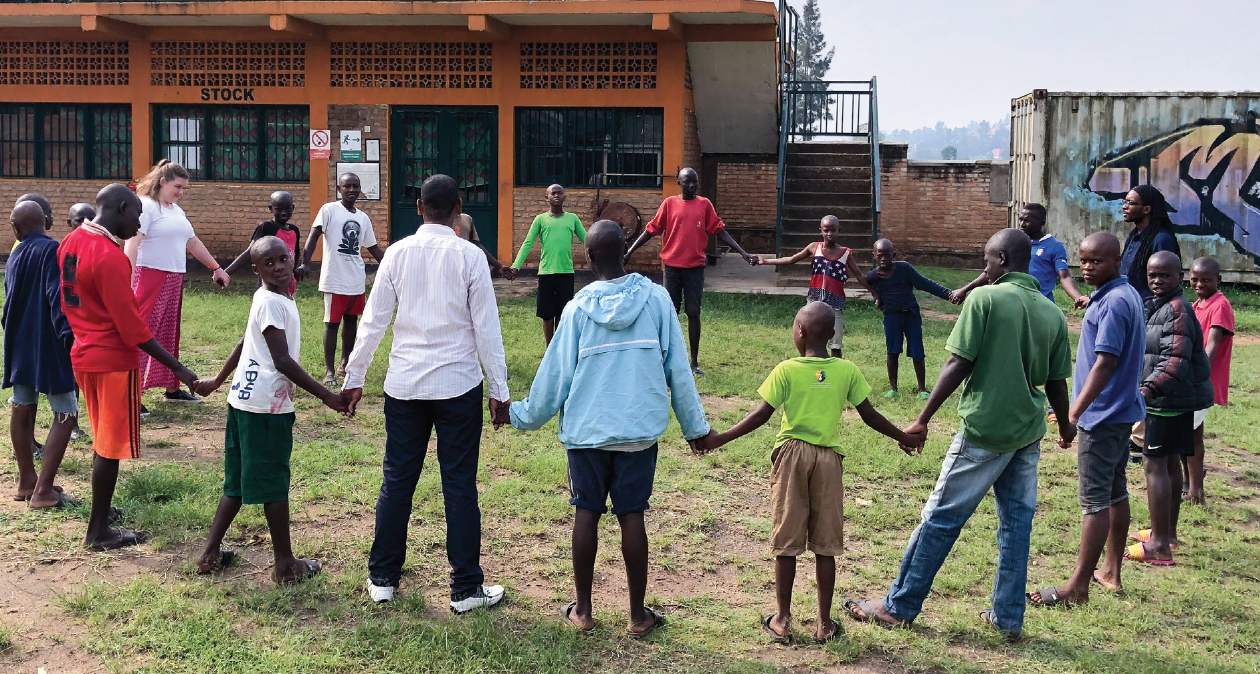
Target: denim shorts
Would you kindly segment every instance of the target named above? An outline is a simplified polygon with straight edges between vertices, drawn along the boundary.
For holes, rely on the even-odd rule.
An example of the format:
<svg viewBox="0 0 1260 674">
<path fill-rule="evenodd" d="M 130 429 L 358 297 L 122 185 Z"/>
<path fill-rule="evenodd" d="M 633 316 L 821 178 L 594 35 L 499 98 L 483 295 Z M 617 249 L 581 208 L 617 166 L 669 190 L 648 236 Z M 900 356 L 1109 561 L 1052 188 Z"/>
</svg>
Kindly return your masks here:
<svg viewBox="0 0 1260 674">
<path fill-rule="evenodd" d="M 75 390 L 63 393 L 55 394 L 45 394 L 51 409 L 55 414 L 61 414 L 78 415 L 78 397 Z M 34 387 L 14 383 L 12 396 L 10 402 L 14 405 L 28 406 L 37 404 L 38 394 Z"/>
<path fill-rule="evenodd" d="M 1099 424 L 1092 430 L 1080 428 L 1078 438 L 1078 467 L 1079 479 L 1078 496 L 1083 515 L 1088 515 L 1103 511 L 1128 498 L 1125 469 L 1128 461 L 1128 442 L 1132 427 L 1132 423 L 1115 423 L 1111 424 Z"/>
<path fill-rule="evenodd" d="M 922 318 L 918 312 L 906 312 L 897 311 L 885 313 L 883 318 L 887 354 L 893 355 L 902 353 L 903 335 L 908 359 L 919 361 L 925 359 L 925 353 L 922 337 Z"/>
<path fill-rule="evenodd" d="M 608 512 L 606 504 L 610 497 L 613 505 L 612 514 L 617 515 L 642 512 L 648 509 L 653 487 L 659 445 L 654 444 L 646 449 L 632 452 L 597 449 L 567 449 L 569 486 L 571 494 L 570 504 L 580 508 L 602 514 Z"/>
</svg>

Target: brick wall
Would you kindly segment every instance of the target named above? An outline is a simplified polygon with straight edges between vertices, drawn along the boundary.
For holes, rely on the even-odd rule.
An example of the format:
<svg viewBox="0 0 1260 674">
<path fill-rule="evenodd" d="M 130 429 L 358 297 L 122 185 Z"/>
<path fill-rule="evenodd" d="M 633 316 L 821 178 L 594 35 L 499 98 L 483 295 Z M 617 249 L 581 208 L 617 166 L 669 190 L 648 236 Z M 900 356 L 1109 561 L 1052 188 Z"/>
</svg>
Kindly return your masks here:
<svg viewBox="0 0 1260 674">
<path fill-rule="evenodd" d="M 3 224 L 0 228 L 0 255 L 6 258 L 14 242 L 13 230 L 8 224 L 8 213 L 19 197 L 27 193 L 39 193 L 49 199 L 53 208 L 54 226 L 49 235 L 59 240 L 65 236 L 69 230 L 66 224 L 69 207 L 76 203 L 83 202 L 94 204 L 97 192 L 107 183 L 97 181 L 48 180 L 22 179 L 0 181 L 0 208 L 3 212 Z"/>
<path fill-rule="evenodd" d="M 389 202 L 390 157 L 389 138 L 389 110 L 387 105 L 328 105 L 329 127 L 331 131 L 331 153 L 328 165 L 328 201 L 339 199 L 336 191 L 337 171 L 337 159 L 340 155 L 340 130 L 362 130 L 363 146 L 366 160 L 367 139 L 380 140 L 380 177 L 381 183 L 380 200 L 368 200 L 361 197 L 356 206 L 368 215 L 372 222 L 375 236 L 382 248 L 386 247 L 390 237 Z M 364 251 L 364 257 L 370 263 L 375 261 Z"/>
<path fill-rule="evenodd" d="M 731 230 L 732 235 L 749 253 L 774 253 L 774 232 L 777 203 L 777 161 L 737 162 L 717 161 L 716 168 L 716 211 Z M 733 231 L 741 228 L 754 228 L 762 231 Z"/>
<path fill-rule="evenodd" d="M 534 217 L 548 209 L 543 188 L 528 187 L 515 189 L 513 193 L 513 248 L 510 257 L 501 258 L 502 263 L 510 264 L 522 244 Z M 639 210 L 644 226 L 651 220 L 662 200 L 661 193 L 654 191 L 624 191 L 602 190 L 600 194 L 600 202 L 607 198 L 610 202 L 628 202 Z M 587 228 L 593 223 L 595 210 L 593 203 L 595 191 L 568 190 L 565 210 L 575 213 Z M 660 238 L 655 237 L 636 252 L 627 268 L 631 271 L 659 273 L 661 269 L 659 260 Z M 574 239 L 573 258 L 575 268 L 583 269 L 587 267 L 582 246 Z M 523 267 L 537 269 L 540 257 L 540 245 L 535 244 Z"/>
<path fill-rule="evenodd" d="M 684 148 L 683 157 L 684 165 L 700 170 L 702 159 L 702 150 L 698 134 L 697 117 L 695 110 L 684 109 Z"/>
<path fill-rule="evenodd" d="M 993 233 L 1007 226 L 1007 203 L 990 203 L 991 168 L 1006 162 L 980 161 L 907 161 L 907 145 L 900 143 L 881 143 L 881 201 L 880 234 L 896 243 L 899 255 L 921 263 L 975 266 L 980 264 L 984 244 Z"/>
</svg>

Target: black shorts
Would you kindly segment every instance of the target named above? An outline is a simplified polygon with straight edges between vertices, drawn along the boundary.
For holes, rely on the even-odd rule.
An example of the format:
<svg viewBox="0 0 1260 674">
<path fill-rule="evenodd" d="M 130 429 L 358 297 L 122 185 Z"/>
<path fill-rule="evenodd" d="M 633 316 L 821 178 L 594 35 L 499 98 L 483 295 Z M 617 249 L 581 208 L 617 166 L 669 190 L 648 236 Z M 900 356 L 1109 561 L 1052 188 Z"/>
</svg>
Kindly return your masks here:
<svg viewBox="0 0 1260 674">
<path fill-rule="evenodd" d="M 686 316 L 693 318 L 699 317 L 701 310 L 705 267 L 681 268 L 664 266 L 664 285 L 671 298 L 676 312 L 682 307 L 685 311 Z"/>
<path fill-rule="evenodd" d="M 1148 413 L 1146 419 L 1144 456 L 1156 458 L 1171 456 L 1192 456 L 1194 452 L 1194 435 L 1193 412 L 1187 412 L 1170 417 Z"/>
<path fill-rule="evenodd" d="M 536 316 L 544 320 L 559 319 L 566 305 L 574 297 L 574 273 L 562 274 L 541 274 L 537 276 L 538 285 L 536 311 Z"/>
<path fill-rule="evenodd" d="M 659 445 L 653 444 L 649 448 L 634 452 L 612 451 L 597 449 L 567 449 L 569 486 L 571 494 L 570 504 L 576 507 L 602 514 L 608 512 L 606 504 L 610 497 L 614 516 L 648 510 L 653 487 Z"/>
</svg>

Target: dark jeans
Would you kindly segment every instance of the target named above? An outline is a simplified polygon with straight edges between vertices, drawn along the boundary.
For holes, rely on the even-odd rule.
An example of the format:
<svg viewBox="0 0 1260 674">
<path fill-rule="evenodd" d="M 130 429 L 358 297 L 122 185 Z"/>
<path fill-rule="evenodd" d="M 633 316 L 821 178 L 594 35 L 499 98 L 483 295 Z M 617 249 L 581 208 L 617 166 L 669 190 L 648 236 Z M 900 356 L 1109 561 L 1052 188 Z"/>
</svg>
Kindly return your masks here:
<svg viewBox="0 0 1260 674">
<path fill-rule="evenodd" d="M 476 481 L 482 425 L 482 384 L 457 397 L 444 400 L 399 400 L 386 395 L 384 405 L 387 436 L 383 466 L 384 477 L 377 503 L 375 536 L 369 558 L 369 579 L 377 586 L 398 586 L 406 556 L 406 545 L 414 492 L 421 472 L 431 434 L 436 426 L 437 450 L 447 524 L 446 544 L 448 560 L 451 566 L 451 598 L 457 601 L 473 593 L 485 580 L 480 564 L 481 522 Z"/>
</svg>

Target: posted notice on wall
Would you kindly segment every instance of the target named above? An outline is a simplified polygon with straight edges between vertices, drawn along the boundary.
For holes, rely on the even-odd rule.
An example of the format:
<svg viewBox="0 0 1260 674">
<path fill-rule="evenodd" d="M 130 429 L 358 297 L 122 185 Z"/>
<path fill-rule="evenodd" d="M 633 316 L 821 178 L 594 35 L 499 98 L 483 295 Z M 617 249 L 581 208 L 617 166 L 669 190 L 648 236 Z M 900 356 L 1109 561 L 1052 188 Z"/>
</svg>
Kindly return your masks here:
<svg viewBox="0 0 1260 674">
<path fill-rule="evenodd" d="M 369 200 L 381 200 L 380 175 L 380 162 L 338 162 L 335 175 L 340 176 L 345 173 L 353 173 L 359 177 L 361 185 L 361 198 Z"/>
<path fill-rule="evenodd" d="M 359 162 L 363 161 L 362 134 L 361 130 L 342 130 L 339 132 L 340 146 L 340 160 L 347 162 Z"/>
</svg>

